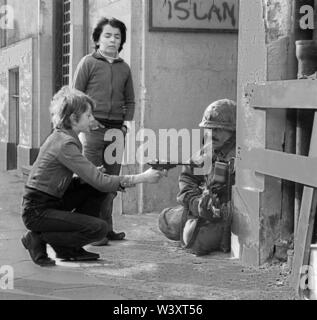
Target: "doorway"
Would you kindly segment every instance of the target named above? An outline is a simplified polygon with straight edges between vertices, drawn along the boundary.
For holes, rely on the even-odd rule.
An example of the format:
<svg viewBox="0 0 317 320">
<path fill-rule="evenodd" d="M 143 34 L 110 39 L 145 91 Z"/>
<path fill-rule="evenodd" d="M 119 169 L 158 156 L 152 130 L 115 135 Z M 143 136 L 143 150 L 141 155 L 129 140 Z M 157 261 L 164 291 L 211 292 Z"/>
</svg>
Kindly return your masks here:
<svg viewBox="0 0 317 320">
<path fill-rule="evenodd" d="M 19 144 L 20 133 L 19 122 L 19 68 L 9 69 L 9 135 L 7 159 L 7 170 L 13 170 L 17 169 L 18 161 L 17 149 Z"/>
</svg>

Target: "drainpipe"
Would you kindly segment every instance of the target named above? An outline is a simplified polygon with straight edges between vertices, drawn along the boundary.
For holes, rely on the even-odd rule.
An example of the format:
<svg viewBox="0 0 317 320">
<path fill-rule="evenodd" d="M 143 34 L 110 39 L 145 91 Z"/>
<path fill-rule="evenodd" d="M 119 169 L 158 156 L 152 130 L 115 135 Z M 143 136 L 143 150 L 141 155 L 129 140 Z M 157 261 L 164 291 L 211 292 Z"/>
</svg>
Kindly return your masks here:
<svg viewBox="0 0 317 320">
<path fill-rule="evenodd" d="M 142 39 L 141 44 L 141 78 L 140 82 L 141 87 L 140 104 L 140 129 L 142 133 L 141 139 L 144 140 L 144 133 L 143 129 L 145 128 L 145 119 L 146 97 L 146 81 L 145 66 L 145 62 L 146 54 L 145 56 L 146 32 L 146 24 L 147 18 L 146 11 L 147 7 L 146 0 L 142 0 L 142 31 L 141 35 Z M 138 208 L 138 214 L 144 214 L 144 185 L 140 183 L 139 187 Z M 139 166 L 139 171 L 140 173 L 144 171 L 144 152 L 142 152 L 140 161 Z"/>
</svg>

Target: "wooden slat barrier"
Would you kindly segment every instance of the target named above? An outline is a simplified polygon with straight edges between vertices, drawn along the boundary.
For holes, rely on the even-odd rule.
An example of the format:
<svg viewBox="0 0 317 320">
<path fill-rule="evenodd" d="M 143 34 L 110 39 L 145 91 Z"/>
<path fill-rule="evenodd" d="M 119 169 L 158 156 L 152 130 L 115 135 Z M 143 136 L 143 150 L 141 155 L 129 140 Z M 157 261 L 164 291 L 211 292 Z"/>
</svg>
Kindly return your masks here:
<svg viewBox="0 0 317 320">
<path fill-rule="evenodd" d="M 313 172 L 317 172 L 317 157 L 312 158 L 270 150 L 257 148 L 247 151 L 241 150 L 240 154 L 243 161 L 241 164 L 240 168 L 244 169 L 249 169 L 261 174 L 295 182 L 311 187 L 317 188 L 317 175 L 312 174 Z"/>
<path fill-rule="evenodd" d="M 312 240 L 313 230 L 314 226 L 316 209 L 317 203 L 317 189 L 305 187 L 303 193 L 302 204 L 299 218 L 298 227 L 296 231 L 294 252 L 295 252 L 293 265 L 292 270 L 292 283 L 296 290 L 300 290 L 300 286 L 301 271 L 303 266 L 307 266 L 309 263 L 310 247 Z M 313 129 L 310 148 L 309 157 L 317 157 L 317 111 L 314 118 Z M 316 174 L 315 170 L 314 172 L 311 172 L 312 176 Z"/>
<path fill-rule="evenodd" d="M 298 294 L 300 290 L 300 283 L 302 267 L 308 265 L 309 261 L 310 247 L 312 239 L 317 203 L 317 111 L 315 113 L 312 136 L 311 137 L 310 151 L 308 157 L 263 149 L 240 150 L 241 164 L 245 167 L 259 173 L 291 181 L 305 185 L 297 230 L 295 230 L 294 251 L 294 256 L 291 282 Z M 307 80 L 294 80 L 290 81 L 277 81 L 260 84 L 248 85 L 246 91 L 250 104 L 253 108 L 268 109 L 284 109 L 317 110 L 317 81 Z"/>
<path fill-rule="evenodd" d="M 289 81 L 276 81 L 259 84 L 254 84 L 248 85 L 246 90 L 250 97 L 250 105 L 254 108 L 277 109 L 317 109 L 317 81 L 309 80 L 291 80 Z"/>
</svg>

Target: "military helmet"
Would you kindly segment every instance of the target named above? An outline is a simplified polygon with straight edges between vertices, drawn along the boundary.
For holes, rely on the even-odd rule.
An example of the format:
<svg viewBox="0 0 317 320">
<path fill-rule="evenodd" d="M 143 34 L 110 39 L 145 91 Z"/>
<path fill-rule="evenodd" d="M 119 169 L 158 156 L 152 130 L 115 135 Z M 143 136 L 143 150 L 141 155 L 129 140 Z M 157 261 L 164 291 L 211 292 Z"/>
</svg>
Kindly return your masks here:
<svg viewBox="0 0 317 320">
<path fill-rule="evenodd" d="M 223 99 L 214 102 L 206 108 L 203 117 L 202 121 L 199 125 L 199 127 L 212 129 L 215 128 L 225 129 L 231 131 L 236 131 L 236 104 L 234 101 L 227 99 Z"/>
</svg>

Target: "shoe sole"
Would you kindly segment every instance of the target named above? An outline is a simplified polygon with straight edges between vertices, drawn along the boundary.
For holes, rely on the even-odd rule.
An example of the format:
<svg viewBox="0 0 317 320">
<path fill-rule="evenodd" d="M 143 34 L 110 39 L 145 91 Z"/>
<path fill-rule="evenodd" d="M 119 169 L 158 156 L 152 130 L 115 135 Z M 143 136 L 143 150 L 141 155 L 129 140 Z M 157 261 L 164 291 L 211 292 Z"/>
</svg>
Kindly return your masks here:
<svg viewBox="0 0 317 320">
<path fill-rule="evenodd" d="M 61 259 L 62 261 L 69 262 L 79 262 L 92 261 L 96 261 L 100 259 L 100 257 L 92 258 L 88 258 L 89 257 L 85 258 L 69 258 Z"/>
<path fill-rule="evenodd" d="M 120 233 L 118 234 L 117 234 L 114 236 L 109 235 L 107 236 L 108 240 L 113 241 L 121 241 L 125 240 L 126 236 L 126 234 L 124 233 Z M 120 236 L 118 235 L 120 234 Z"/>
</svg>

